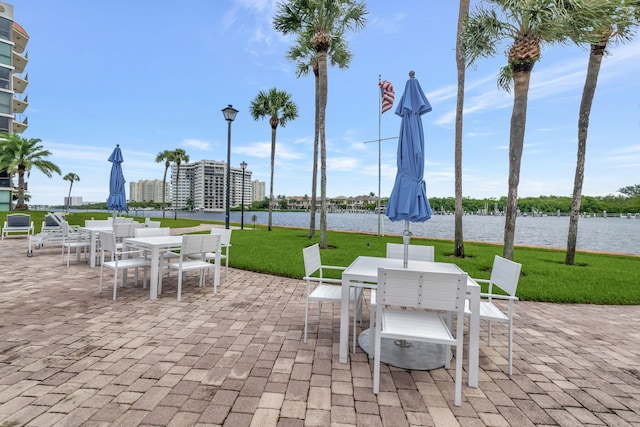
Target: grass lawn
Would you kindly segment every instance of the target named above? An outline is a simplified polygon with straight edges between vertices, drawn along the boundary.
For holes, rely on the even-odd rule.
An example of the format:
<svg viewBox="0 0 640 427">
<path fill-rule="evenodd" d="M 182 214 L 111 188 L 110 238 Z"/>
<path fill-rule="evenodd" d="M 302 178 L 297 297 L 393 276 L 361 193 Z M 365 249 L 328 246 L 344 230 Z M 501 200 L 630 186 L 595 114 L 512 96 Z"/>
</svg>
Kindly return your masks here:
<svg viewBox="0 0 640 427">
<path fill-rule="evenodd" d="M 523 300 L 563 303 L 615 304 L 640 305 L 640 257 L 583 252 L 577 252 L 575 266 L 564 265 L 564 251 L 518 246 L 515 250 L 514 261 L 521 263 L 522 268 L 517 295 Z M 265 226 L 258 226 L 255 230 L 246 224 L 244 230 L 233 229 L 229 265 L 235 268 L 294 278 L 302 278 L 304 274 L 302 255 L 302 249 L 319 241 L 319 231 L 314 239 L 308 239 L 308 229 L 274 227 L 272 232 L 267 231 Z M 401 236 L 378 236 L 374 234 L 328 231 L 328 243 L 332 248 L 320 251 L 324 264 L 348 266 L 358 255 L 385 256 L 387 242 L 402 243 Z M 454 242 L 413 237 L 412 244 L 434 245 L 436 261 L 456 263 L 473 278 L 489 278 L 494 256 L 502 254 L 502 245 L 465 242 L 465 259 L 452 257 Z M 208 221 L 184 219 L 175 220 L 171 218 L 161 219 L 163 227 L 181 228 L 199 225 Z M 104 219 L 110 214 L 90 212 L 68 214 L 69 223 L 82 225 L 87 218 Z M 31 214 L 37 233 L 46 212 L 32 211 Z M 0 212 L 0 221 L 4 222 L 7 212 Z M 142 222 L 144 218 L 133 217 Z"/>
</svg>

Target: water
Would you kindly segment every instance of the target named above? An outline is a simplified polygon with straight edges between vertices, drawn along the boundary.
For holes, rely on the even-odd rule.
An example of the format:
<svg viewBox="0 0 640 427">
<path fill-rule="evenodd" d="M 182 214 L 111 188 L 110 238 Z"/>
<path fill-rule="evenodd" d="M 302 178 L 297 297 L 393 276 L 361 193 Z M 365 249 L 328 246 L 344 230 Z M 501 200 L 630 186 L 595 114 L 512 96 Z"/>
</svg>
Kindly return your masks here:
<svg viewBox="0 0 640 427">
<path fill-rule="evenodd" d="M 577 250 L 614 252 L 640 255 L 640 219 L 612 218 L 580 218 L 578 228 Z M 523 245 L 565 249 L 569 225 L 569 217 L 546 216 L 548 217 L 518 217 L 516 224 L 515 245 Z M 505 218 L 498 216 L 484 216 L 468 215 L 463 218 L 463 228 L 464 240 L 502 244 Z M 378 230 L 378 216 L 373 214 L 328 213 L 327 217 L 328 229 L 333 230 L 367 232 L 376 234 Z M 409 223 L 409 229 L 414 236 L 454 240 L 454 215 L 436 215 L 424 223 Z M 273 217 L 273 226 L 309 227 L 309 213 L 301 212 L 284 212 L 274 211 Z M 225 217 L 224 213 L 193 212 L 178 212 L 179 217 L 198 219 L 224 221 Z M 248 228 L 253 227 L 252 215 L 256 217 L 256 225 L 266 225 L 268 221 L 268 212 L 244 212 L 244 225 Z M 404 229 L 404 222 L 391 222 L 383 215 L 383 227 L 385 235 L 401 235 Z M 163 215 L 158 211 L 130 211 L 130 215 L 158 217 Z M 239 223 L 241 219 L 241 212 L 230 212 L 230 222 Z M 174 212 L 166 211 L 166 217 L 171 218 Z M 316 227 L 320 224 L 317 216 Z"/>
</svg>

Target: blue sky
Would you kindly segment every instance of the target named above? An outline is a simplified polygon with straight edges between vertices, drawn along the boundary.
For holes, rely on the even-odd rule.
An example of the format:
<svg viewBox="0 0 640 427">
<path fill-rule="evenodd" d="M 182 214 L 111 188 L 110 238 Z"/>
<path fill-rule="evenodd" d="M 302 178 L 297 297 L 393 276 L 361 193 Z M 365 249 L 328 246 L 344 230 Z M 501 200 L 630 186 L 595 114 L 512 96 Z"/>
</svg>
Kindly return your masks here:
<svg viewBox="0 0 640 427">
<path fill-rule="evenodd" d="M 276 1 L 260 0 L 111 1 L 47 0 L 13 0 L 15 20 L 30 34 L 28 67 L 29 128 L 22 136 L 41 139 L 64 174 L 74 172 L 82 179 L 74 185 L 72 194 L 90 202 L 103 201 L 108 197 L 109 155 L 117 143 L 121 146 L 125 160 L 123 168 L 127 181 L 162 178 L 164 166 L 154 162 L 158 151 L 183 147 L 193 161 L 208 159 L 226 161 L 227 125 L 220 110 L 230 104 L 240 111 L 232 126 L 231 164 L 236 167 L 245 160 L 254 178 L 269 183 L 270 157 L 270 128 L 267 121 L 253 121 L 248 107 L 259 91 L 275 87 L 290 93 L 299 110 L 299 118 L 278 129 L 274 193 L 290 196 L 310 194 L 314 116 L 314 77 L 295 78 L 295 66 L 283 57 L 292 40 L 274 31 L 271 24 Z M 347 36 L 354 57 L 348 70 L 329 68 L 329 94 L 327 110 L 327 196 L 332 197 L 378 193 L 378 143 L 362 143 L 378 138 L 378 76 L 393 83 L 399 100 L 410 70 L 414 70 L 434 110 L 422 117 L 425 133 L 425 177 L 428 197 L 454 196 L 455 36 L 458 2 L 406 1 L 370 1 L 366 29 Z M 532 75 L 519 196 L 572 195 L 577 141 L 577 118 L 589 50 L 570 45 L 546 47 Z M 640 78 L 640 39 L 611 49 L 602 66 L 591 116 L 583 194 L 594 196 L 615 193 L 618 188 L 640 182 Z M 496 58 L 482 60 L 467 72 L 463 166 L 463 195 L 474 198 L 502 197 L 507 194 L 508 148 L 512 96 L 496 87 L 497 70 L 505 64 L 504 46 Z M 33 204 L 61 204 L 70 186 L 59 176 L 48 178 L 35 169 L 28 180 Z M 390 195 L 396 171 L 396 140 L 382 141 L 382 197 Z M 393 108 L 381 119 L 381 138 L 397 137 L 401 121 Z"/>
</svg>

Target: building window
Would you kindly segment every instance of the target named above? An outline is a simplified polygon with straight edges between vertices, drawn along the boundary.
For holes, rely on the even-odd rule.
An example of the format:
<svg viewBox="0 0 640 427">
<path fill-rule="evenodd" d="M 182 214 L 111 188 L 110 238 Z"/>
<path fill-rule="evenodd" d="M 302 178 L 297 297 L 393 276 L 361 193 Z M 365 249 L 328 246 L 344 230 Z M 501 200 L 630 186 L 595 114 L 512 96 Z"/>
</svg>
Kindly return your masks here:
<svg viewBox="0 0 640 427">
<path fill-rule="evenodd" d="M 12 50 L 10 45 L 3 43 L 0 42 L 0 64 L 11 66 L 12 64 L 11 60 L 12 58 Z"/>
<path fill-rule="evenodd" d="M 8 117 L 0 116 L 0 132 L 9 132 L 9 129 L 12 119 Z"/>
<path fill-rule="evenodd" d="M 0 17 L 0 39 L 9 40 L 11 40 L 12 22 L 13 21 L 8 20 L 8 19 Z"/>
<path fill-rule="evenodd" d="M 13 97 L 12 94 L 5 92 L 0 92 L 0 113 L 5 114 L 12 114 L 12 101 Z"/>
<path fill-rule="evenodd" d="M 0 68 L 0 89 L 4 89 L 9 90 L 11 89 L 11 70 L 7 68 L 1 67 Z"/>
</svg>

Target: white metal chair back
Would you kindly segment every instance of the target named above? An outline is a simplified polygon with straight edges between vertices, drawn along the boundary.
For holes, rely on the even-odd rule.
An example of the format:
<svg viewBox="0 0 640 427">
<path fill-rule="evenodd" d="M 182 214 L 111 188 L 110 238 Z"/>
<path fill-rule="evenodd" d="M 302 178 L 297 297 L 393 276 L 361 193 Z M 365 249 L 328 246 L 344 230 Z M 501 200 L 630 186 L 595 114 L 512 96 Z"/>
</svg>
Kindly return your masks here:
<svg viewBox="0 0 640 427">
<path fill-rule="evenodd" d="M 198 258 L 204 260 L 207 252 L 214 252 L 219 249 L 221 240 L 219 235 L 213 234 L 205 235 L 207 234 L 197 234 L 193 235 L 183 235 L 182 245 L 180 251 L 181 257 L 181 261 L 189 258 L 194 258 L 194 256 L 199 255 Z"/>
<path fill-rule="evenodd" d="M 115 232 L 99 231 L 101 252 L 109 252 L 113 258 L 117 251 L 116 236 Z M 100 261 L 104 261 L 103 257 Z"/>
<path fill-rule="evenodd" d="M 113 229 L 116 240 L 120 241 L 125 238 L 134 237 L 135 231 L 138 227 L 138 223 L 130 222 L 117 222 L 113 224 Z"/>
<path fill-rule="evenodd" d="M 161 222 L 159 221 L 148 221 L 144 223 L 144 227 L 145 226 L 149 228 L 160 228 L 161 224 Z"/>
<path fill-rule="evenodd" d="M 305 271 L 305 276 L 312 277 L 317 271 L 319 275 L 318 277 L 322 278 L 322 266 L 320 254 L 319 245 L 315 244 L 310 246 L 303 249 L 303 255 Z"/>
<path fill-rule="evenodd" d="M 62 235 L 64 239 L 68 239 L 70 235 L 70 229 L 69 225 L 67 221 L 63 221 L 60 225 L 61 231 L 62 231 Z"/>
<path fill-rule="evenodd" d="M 112 221 L 110 220 L 85 220 L 85 227 L 95 227 L 110 226 L 112 225 Z"/>
<path fill-rule="evenodd" d="M 134 237 L 145 237 L 166 236 L 170 235 L 170 227 L 164 227 L 162 228 L 136 228 L 134 231 Z"/>
<path fill-rule="evenodd" d="M 211 234 L 219 234 L 221 237 L 221 244 L 224 248 L 224 246 L 228 246 L 230 245 L 232 230 L 230 229 L 212 228 L 211 230 Z"/>
<path fill-rule="evenodd" d="M 489 286 L 489 293 L 492 293 L 492 285 L 496 285 L 511 296 L 515 296 L 520 275 L 521 269 L 521 264 L 512 261 L 496 255 L 494 259 Z"/>
<path fill-rule="evenodd" d="M 416 261 L 425 261 L 434 262 L 434 246 L 414 245 L 409 244 L 408 247 L 408 259 Z M 386 258 L 404 259 L 404 244 L 391 243 L 387 243 L 386 254 Z"/>
<path fill-rule="evenodd" d="M 433 310 L 456 311 L 463 310 L 466 292 L 466 274 L 460 274 L 425 272 L 403 269 L 380 269 L 378 280 L 378 305 L 383 306 L 388 305 Z"/>
</svg>

